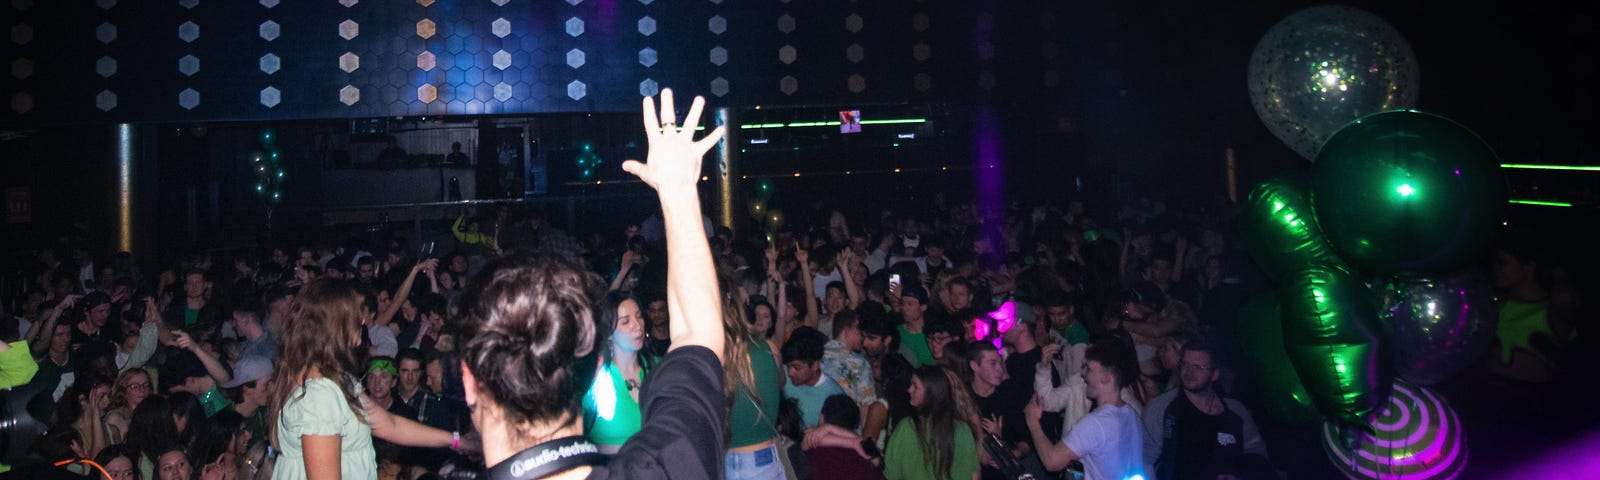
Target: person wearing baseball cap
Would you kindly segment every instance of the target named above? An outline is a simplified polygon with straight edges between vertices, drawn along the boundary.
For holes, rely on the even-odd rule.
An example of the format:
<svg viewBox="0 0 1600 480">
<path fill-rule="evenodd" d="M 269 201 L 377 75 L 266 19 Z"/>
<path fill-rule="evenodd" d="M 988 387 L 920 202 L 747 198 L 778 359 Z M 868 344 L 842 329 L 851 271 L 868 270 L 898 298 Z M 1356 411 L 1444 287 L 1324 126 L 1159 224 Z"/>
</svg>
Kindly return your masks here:
<svg viewBox="0 0 1600 480">
<path fill-rule="evenodd" d="M 80 302 L 84 312 L 83 318 L 72 329 L 71 349 L 76 350 L 89 343 L 111 343 L 110 330 L 104 328 L 110 319 L 113 307 L 110 296 L 101 291 L 96 291 L 86 295 Z"/>
<path fill-rule="evenodd" d="M 245 356 L 239 360 L 235 366 L 232 378 L 222 384 L 225 396 L 234 403 L 233 410 L 245 418 L 245 428 L 256 438 L 267 438 L 267 411 L 265 407 L 270 399 L 267 394 L 268 380 L 274 371 L 271 359 L 257 356 Z"/>
</svg>

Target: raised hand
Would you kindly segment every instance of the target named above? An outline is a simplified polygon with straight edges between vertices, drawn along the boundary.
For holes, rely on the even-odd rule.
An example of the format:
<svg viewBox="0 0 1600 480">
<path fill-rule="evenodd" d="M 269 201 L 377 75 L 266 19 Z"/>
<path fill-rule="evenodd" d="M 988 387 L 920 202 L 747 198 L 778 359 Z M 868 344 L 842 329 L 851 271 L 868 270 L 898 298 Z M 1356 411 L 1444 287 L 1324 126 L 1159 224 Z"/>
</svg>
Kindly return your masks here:
<svg viewBox="0 0 1600 480">
<path fill-rule="evenodd" d="M 1023 412 L 1025 420 L 1030 423 L 1037 423 L 1042 416 L 1042 410 L 1040 397 L 1036 394 L 1035 394 L 1026 405 Z"/>
<path fill-rule="evenodd" d="M 435 258 L 430 258 L 418 263 L 414 268 L 415 271 L 420 271 L 428 274 L 432 274 L 438 266 L 439 260 Z"/>
<path fill-rule="evenodd" d="M 698 141 L 693 139 L 704 105 L 704 98 L 695 96 L 682 126 L 676 125 L 672 89 L 663 89 L 660 94 L 660 111 L 658 116 L 655 101 L 647 97 L 643 99 L 643 121 L 649 145 L 648 161 L 627 160 L 622 166 L 625 171 L 636 176 L 660 192 L 692 192 L 701 175 L 701 164 L 704 154 L 724 136 L 725 128 L 720 126 Z"/>
</svg>

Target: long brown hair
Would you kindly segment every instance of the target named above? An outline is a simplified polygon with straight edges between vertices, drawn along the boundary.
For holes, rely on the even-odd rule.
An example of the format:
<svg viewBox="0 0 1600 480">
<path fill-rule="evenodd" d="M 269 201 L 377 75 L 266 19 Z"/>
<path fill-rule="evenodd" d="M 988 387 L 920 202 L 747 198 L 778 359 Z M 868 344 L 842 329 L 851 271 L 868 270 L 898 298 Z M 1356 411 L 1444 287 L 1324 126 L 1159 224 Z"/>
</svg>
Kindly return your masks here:
<svg viewBox="0 0 1600 480">
<path fill-rule="evenodd" d="M 924 456 L 923 460 L 932 466 L 937 479 L 951 480 L 951 469 L 954 463 L 954 446 L 957 422 L 966 424 L 970 433 L 979 428 L 971 421 L 970 406 L 970 400 L 963 401 L 958 395 L 965 395 L 962 386 L 953 379 L 953 375 L 942 367 L 929 365 L 916 368 L 914 376 L 923 383 L 923 404 L 917 407 L 917 416 L 913 423 L 916 437 Z"/>
<path fill-rule="evenodd" d="M 267 427 L 273 445 L 279 444 L 276 432 L 281 411 L 293 392 L 304 384 L 309 374 L 314 372 L 338 385 L 350 409 L 358 419 L 365 421 L 354 374 L 360 369 L 358 346 L 362 337 L 362 306 L 365 298 L 345 280 L 319 279 L 306 284 L 296 296 L 278 342 L 273 374 L 270 383 Z"/>
</svg>

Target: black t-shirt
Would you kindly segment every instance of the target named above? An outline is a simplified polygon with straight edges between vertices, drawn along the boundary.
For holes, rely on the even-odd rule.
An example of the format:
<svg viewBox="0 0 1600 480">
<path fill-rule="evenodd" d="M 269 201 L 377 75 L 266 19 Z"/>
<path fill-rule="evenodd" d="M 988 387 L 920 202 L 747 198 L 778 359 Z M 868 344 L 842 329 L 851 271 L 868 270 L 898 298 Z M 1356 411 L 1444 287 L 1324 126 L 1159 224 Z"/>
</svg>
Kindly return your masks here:
<svg viewBox="0 0 1600 480">
<path fill-rule="evenodd" d="M 1010 394 L 1020 396 L 1024 398 L 1031 398 L 1034 393 L 1034 379 L 1038 364 L 1041 360 L 1043 349 L 1036 346 L 1033 350 L 1023 353 L 1009 353 L 1005 360 L 1006 368 L 1009 377 L 1000 387 Z M 1017 328 L 1024 328 L 1028 326 L 1019 324 Z"/>
<path fill-rule="evenodd" d="M 1161 456 L 1157 461 L 1157 478 L 1166 479 L 1214 478 L 1223 473 L 1237 473 L 1236 467 L 1242 454 L 1243 430 L 1243 418 L 1225 408 L 1219 415 L 1208 415 L 1201 411 L 1188 399 L 1188 395 L 1179 393 L 1167 409 L 1163 421 L 1163 439 Z"/>
<path fill-rule="evenodd" d="M 720 479 L 724 471 L 725 431 L 724 420 L 729 412 L 723 390 L 723 367 L 711 350 L 697 346 L 685 346 L 667 354 L 646 379 L 641 397 L 643 428 L 626 442 L 608 466 L 594 468 L 588 479 L 626 478 L 633 479 L 667 478 L 676 479 Z"/>
</svg>

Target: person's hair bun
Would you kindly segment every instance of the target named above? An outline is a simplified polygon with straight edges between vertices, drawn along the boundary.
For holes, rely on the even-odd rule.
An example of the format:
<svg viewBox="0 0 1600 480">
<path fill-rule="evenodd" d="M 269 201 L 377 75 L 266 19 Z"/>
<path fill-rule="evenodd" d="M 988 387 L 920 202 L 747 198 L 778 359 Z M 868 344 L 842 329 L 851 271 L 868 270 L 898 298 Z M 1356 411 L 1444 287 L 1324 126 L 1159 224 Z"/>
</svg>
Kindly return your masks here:
<svg viewBox="0 0 1600 480">
<path fill-rule="evenodd" d="M 578 408 L 577 389 L 570 366 L 573 359 L 586 355 L 593 349 L 596 336 L 594 305 L 600 293 L 598 277 L 558 256 L 510 256 L 485 267 L 464 292 L 461 328 L 462 358 L 477 381 L 479 390 L 501 406 L 512 424 L 551 420 L 574 414 Z"/>
</svg>

